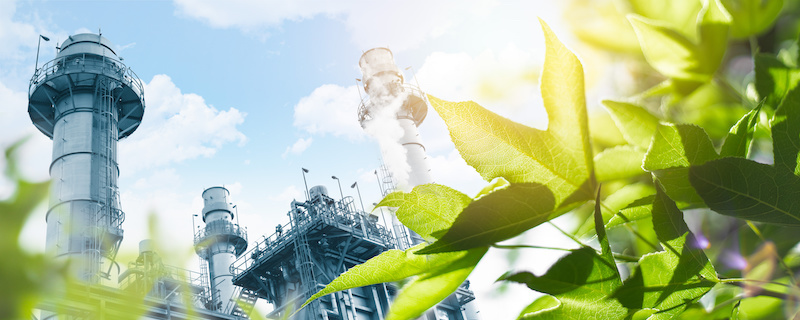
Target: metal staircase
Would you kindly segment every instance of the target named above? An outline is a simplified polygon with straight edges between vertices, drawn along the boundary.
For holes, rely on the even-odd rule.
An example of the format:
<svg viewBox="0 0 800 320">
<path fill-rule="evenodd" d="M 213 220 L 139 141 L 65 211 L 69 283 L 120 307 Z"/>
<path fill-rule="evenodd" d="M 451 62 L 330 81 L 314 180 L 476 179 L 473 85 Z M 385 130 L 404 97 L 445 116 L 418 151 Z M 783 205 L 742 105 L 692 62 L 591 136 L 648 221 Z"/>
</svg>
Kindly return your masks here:
<svg viewBox="0 0 800 320">
<path fill-rule="evenodd" d="M 301 222 L 295 217 L 293 220 L 295 230 L 299 230 L 294 239 L 294 248 L 297 266 L 300 277 L 301 290 L 299 295 L 305 300 L 316 292 L 317 282 L 313 272 L 313 263 L 311 259 L 311 250 L 308 244 L 306 233 L 300 225 Z M 305 309 L 307 313 L 306 318 L 312 320 L 316 319 L 316 312 L 319 312 L 318 300 L 313 300 Z"/>
</svg>

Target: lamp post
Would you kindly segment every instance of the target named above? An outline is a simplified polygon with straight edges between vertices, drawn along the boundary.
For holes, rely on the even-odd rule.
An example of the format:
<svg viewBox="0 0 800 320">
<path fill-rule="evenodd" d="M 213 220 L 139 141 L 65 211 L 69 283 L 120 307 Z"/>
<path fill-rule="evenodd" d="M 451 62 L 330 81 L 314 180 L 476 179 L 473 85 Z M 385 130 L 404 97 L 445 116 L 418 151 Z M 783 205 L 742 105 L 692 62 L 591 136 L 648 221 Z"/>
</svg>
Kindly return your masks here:
<svg viewBox="0 0 800 320">
<path fill-rule="evenodd" d="M 358 192 L 359 200 L 360 202 L 362 207 L 362 211 L 366 212 L 365 211 L 365 210 L 361 196 L 360 192 L 360 188 L 358 186 L 357 182 L 354 182 L 351 186 L 351 188 L 356 188 Z"/>
<path fill-rule="evenodd" d="M 302 168 L 303 174 L 304 183 L 306 192 L 306 197 L 307 201 L 310 200 L 310 197 L 307 184 L 306 179 L 305 173 L 308 173 L 309 171 L 308 169 L 304 168 Z"/>
<path fill-rule="evenodd" d="M 378 183 L 380 191 L 382 196 L 386 196 L 386 192 L 383 190 L 379 175 L 378 174 L 376 169 L 374 172 L 376 179 Z"/>
<path fill-rule="evenodd" d="M 42 35 L 40 35 L 39 39 L 38 37 L 37 51 L 35 67 L 35 72 L 38 71 L 38 61 L 40 48 L 41 40 L 44 39 L 45 41 L 49 41 L 50 40 L 49 38 Z"/>
<path fill-rule="evenodd" d="M 335 177 L 337 176 L 332 176 L 331 178 L 336 180 L 338 184 L 340 190 L 340 194 L 342 200 L 343 198 L 343 194 L 341 184 L 339 178 Z"/>
</svg>

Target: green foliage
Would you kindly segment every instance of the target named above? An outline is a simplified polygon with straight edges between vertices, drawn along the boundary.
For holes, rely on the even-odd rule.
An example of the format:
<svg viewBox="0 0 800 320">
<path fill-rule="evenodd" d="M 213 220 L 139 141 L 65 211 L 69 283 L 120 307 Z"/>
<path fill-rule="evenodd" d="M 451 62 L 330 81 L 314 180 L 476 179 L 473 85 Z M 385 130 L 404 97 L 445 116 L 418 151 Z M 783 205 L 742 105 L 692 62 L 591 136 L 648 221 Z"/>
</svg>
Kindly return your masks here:
<svg viewBox="0 0 800 320">
<path fill-rule="evenodd" d="M 619 102 L 604 99 L 603 104 L 609 112 L 614 121 L 617 125 L 626 141 L 632 145 L 637 146 L 645 151 L 649 146 L 658 126 L 659 119 L 651 114 L 643 108 L 629 103 Z"/>
<path fill-rule="evenodd" d="M 432 105 L 448 125 L 452 139 L 463 158 L 488 181 L 501 176 L 512 184 L 508 188 L 485 196 L 467 207 L 440 239 L 417 253 L 445 252 L 484 246 L 507 239 L 557 216 L 574 207 L 576 202 L 591 199 L 595 181 L 584 94 L 582 67 L 576 56 L 564 47 L 543 21 L 547 48 L 541 82 L 542 96 L 549 120 L 548 131 L 542 131 L 513 122 L 481 107 L 473 102 L 450 103 L 429 96 Z"/>
<path fill-rule="evenodd" d="M 585 247 L 574 250 L 554 264 L 543 276 L 538 277 L 529 272 L 523 272 L 503 275 L 499 280 L 510 281 L 526 284 L 530 289 L 550 294 L 555 300 L 546 297 L 536 301 L 524 311 L 528 312 L 520 316 L 524 319 L 587 319 L 591 318 L 608 319 L 622 319 L 628 314 L 628 310 L 617 301 L 609 298 L 622 284 L 602 222 L 599 191 L 594 212 L 596 231 L 601 248 L 600 254 L 590 247 Z"/>
<path fill-rule="evenodd" d="M 719 158 L 708 136 L 702 128 L 692 125 L 683 125 L 666 124 L 658 126 L 651 145 L 645 157 L 643 168 L 654 175 L 662 184 L 670 197 L 683 205 L 702 205 L 702 200 L 690 184 L 688 178 L 688 169 L 690 165 L 698 165 L 717 158 Z"/>
<path fill-rule="evenodd" d="M 697 31 L 676 29 L 676 25 L 668 22 L 651 19 L 635 15 L 630 15 L 629 19 L 637 34 L 645 57 L 649 64 L 666 77 L 682 82 L 695 83 L 699 85 L 711 79 L 721 62 L 725 52 L 728 30 L 731 20 L 729 15 L 717 0 L 709 0 L 699 12 L 696 24 L 690 23 L 681 24 L 685 26 L 695 26 Z M 661 15 L 665 12 L 652 11 L 651 16 Z M 688 9 L 680 12 L 690 12 Z M 670 6 L 666 2 L 663 6 Z M 682 16 L 684 21 L 689 20 Z"/>
<path fill-rule="evenodd" d="M 3 223 L 0 223 L 0 253 L 4 254 L 0 262 L 0 281 L 6 289 L 0 291 L 0 319 L 17 319 L 28 318 L 32 311 L 47 293 L 49 288 L 54 285 L 55 276 L 63 272 L 63 268 L 50 263 L 43 255 L 26 253 L 19 245 L 19 236 L 23 226 L 29 216 L 37 206 L 41 204 L 46 197 L 50 181 L 37 183 L 27 181 L 19 177 L 15 153 L 26 140 L 20 140 L 5 150 L 5 157 L 7 164 L 5 175 L 15 184 L 15 193 L 11 197 L 0 202 L 0 212 L 3 216 Z"/>
<path fill-rule="evenodd" d="M 731 33 L 732 37 L 739 38 L 744 38 L 762 33 L 774 23 L 783 6 L 783 0 L 777 0 L 764 1 L 760 0 L 722 0 L 725 7 L 732 17 Z"/>
<path fill-rule="evenodd" d="M 519 319 L 542 318 L 666 319 L 671 318 L 794 317 L 800 293 L 795 281 L 777 274 L 793 274 L 800 264 L 792 250 L 800 241 L 794 230 L 800 226 L 800 99 L 797 42 L 789 49 L 772 35 L 762 37 L 785 10 L 782 1 L 738 0 L 685 0 L 673 1 L 629 0 L 600 2 L 575 0 L 571 9 L 598 12 L 586 25 L 572 26 L 578 37 L 599 48 L 631 54 L 624 57 L 640 75 L 642 93 L 601 102 L 608 114 L 592 120 L 593 129 L 605 131 L 589 135 L 582 65 L 544 23 L 546 55 L 540 84 L 549 122 L 547 131 L 537 130 L 502 117 L 472 102 L 448 102 L 429 96 L 432 105 L 445 122 L 460 156 L 490 182 L 474 199 L 442 185 L 419 186 L 410 193 L 392 193 L 379 205 L 396 207 L 399 219 L 430 242 L 405 251 L 391 251 L 345 273 L 317 296 L 345 288 L 412 277 L 398 297 L 392 312 L 401 307 L 412 311 L 394 314 L 399 319 L 409 319 L 428 307 L 456 288 L 488 249 L 519 250 L 538 246 L 509 246 L 496 244 L 566 213 L 583 222 L 572 232 L 576 238 L 596 236 L 600 251 L 584 245 L 561 258 L 542 276 L 527 272 L 507 272 L 498 280 L 523 284 L 546 295 L 529 303 L 520 313 Z M 747 76 L 733 63 L 735 57 L 753 61 L 754 71 Z M 777 53 L 761 52 L 756 46 L 774 40 Z M 690 231 L 681 210 L 689 210 L 696 233 Z M 708 304 L 701 307 L 696 301 L 712 291 Z M 632 270 L 624 280 L 617 268 Z M 787 15 L 798 26 L 800 15 Z M 634 31 L 638 44 L 628 41 Z M 722 276 L 740 275 L 744 278 L 726 279 Z M 601 193 L 597 181 L 605 182 Z"/>
<path fill-rule="evenodd" d="M 694 237 L 683 220 L 683 215 L 676 205 L 657 184 L 657 191 L 652 204 L 652 217 L 654 229 L 664 251 L 642 257 L 632 275 L 614 295 L 625 307 L 633 309 L 645 309 L 656 310 L 650 319 L 669 319 L 678 314 L 712 288 L 716 283 L 717 276 L 713 267 L 701 249 L 691 247 L 691 242 Z"/>
</svg>

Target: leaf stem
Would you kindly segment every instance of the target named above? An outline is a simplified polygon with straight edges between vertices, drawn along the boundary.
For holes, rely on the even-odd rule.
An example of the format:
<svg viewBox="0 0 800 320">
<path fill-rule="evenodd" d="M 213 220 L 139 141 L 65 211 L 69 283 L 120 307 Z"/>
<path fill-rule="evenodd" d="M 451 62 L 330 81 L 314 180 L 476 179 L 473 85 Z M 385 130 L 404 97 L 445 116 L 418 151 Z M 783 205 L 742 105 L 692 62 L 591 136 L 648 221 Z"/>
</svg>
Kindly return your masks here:
<svg viewBox="0 0 800 320">
<path fill-rule="evenodd" d="M 559 227 L 551 221 L 547 221 L 548 223 L 559 231 L 564 235 L 566 236 L 582 247 L 587 246 L 574 236 L 571 234 L 565 231 Z"/>
<path fill-rule="evenodd" d="M 632 227 L 631 226 L 627 224 L 623 224 L 626 228 L 642 241 L 651 247 L 656 251 L 660 251 L 660 248 L 656 245 L 651 242 L 642 235 Z"/>
<path fill-rule="evenodd" d="M 718 281 L 722 283 L 734 284 L 739 283 L 752 282 L 762 284 L 770 284 L 782 286 L 789 288 L 793 287 L 792 286 L 792 285 L 784 283 L 777 282 L 771 281 L 766 281 L 753 279 L 739 278 L 722 278 Z"/>
<path fill-rule="evenodd" d="M 759 288 L 759 292 L 754 295 L 759 296 L 767 296 L 785 300 L 792 299 L 793 295 L 762 288 Z M 732 282 L 722 281 L 725 283 L 739 287 L 744 289 L 745 284 L 741 282 Z M 743 279 L 746 280 L 748 279 Z"/>
</svg>

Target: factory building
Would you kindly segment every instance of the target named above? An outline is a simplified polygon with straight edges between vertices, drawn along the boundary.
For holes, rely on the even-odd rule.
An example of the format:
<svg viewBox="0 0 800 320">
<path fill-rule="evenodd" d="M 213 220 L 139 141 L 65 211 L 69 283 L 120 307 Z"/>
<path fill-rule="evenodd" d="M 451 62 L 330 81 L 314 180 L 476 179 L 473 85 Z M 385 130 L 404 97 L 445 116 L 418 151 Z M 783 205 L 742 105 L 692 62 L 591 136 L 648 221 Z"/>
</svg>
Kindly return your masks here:
<svg viewBox="0 0 800 320">
<path fill-rule="evenodd" d="M 37 68 L 29 84 L 29 115 L 34 125 L 54 142 L 50 173 L 52 182 L 47 219 L 47 253 L 58 260 L 70 262 L 70 274 L 86 286 L 71 289 L 60 299 L 47 300 L 40 304 L 41 319 L 104 319 L 127 318 L 132 314 L 141 314 L 140 319 L 246 319 L 259 298 L 275 307 L 268 317 L 304 320 L 382 320 L 398 289 L 394 284 L 381 284 L 341 291 L 321 298 L 298 311 L 304 301 L 343 272 L 389 249 L 405 249 L 422 242 L 421 238 L 403 226 L 390 211 L 389 227 L 381 225 L 377 216 L 355 206 L 353 197 L 332 198 L 324 186 L 311 187 L 304 202 L 293 201 L 287 213 L 288 224 L 278 225 L 272 235 L 258 237 L 249 250 L 246 228 L 238 224 L 238 213 L 226 187 L 212 187 L 203 191 L 202 225 L 196 228 L 194 238 L 195 251 L 202 261 L 200 272 L 165 265 L 151 240 L 139 241 L 139 257 L 122 268 L 117 260 L 125 217 L 119 200 L 117 152 L 117 142 L 130 135 L 140 126 L 145 110 L 143 84 L 133 71 L 122 63 L 109 40 L 98 34 L 76 34 L 62 43 L 55 59 Z M 363 99 L 358 112 L 362 126 L 369 126 L 369 122 L 385 110 L 391 110 L 392 118 L 405 132 L 398 142 L 405 149 L 410 170 L 403 188 L 432 182 L 423 145 L 416 130 L 427 113 L 427 98 L 418 87 L 405 83 L 388 49 L 378 48 L 366 51 L 359 62 L 368 99 Z M 470 303 L 475 297 L 465 284 L 454 294 L 421 317 L 427 320 L 456 320 L 477 319 Z M 384 195 L 395 189 L 392 172 L 383 167 L 375 172 Z"/>
</svg>

